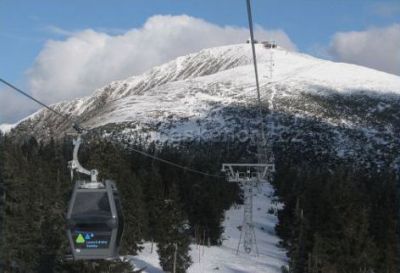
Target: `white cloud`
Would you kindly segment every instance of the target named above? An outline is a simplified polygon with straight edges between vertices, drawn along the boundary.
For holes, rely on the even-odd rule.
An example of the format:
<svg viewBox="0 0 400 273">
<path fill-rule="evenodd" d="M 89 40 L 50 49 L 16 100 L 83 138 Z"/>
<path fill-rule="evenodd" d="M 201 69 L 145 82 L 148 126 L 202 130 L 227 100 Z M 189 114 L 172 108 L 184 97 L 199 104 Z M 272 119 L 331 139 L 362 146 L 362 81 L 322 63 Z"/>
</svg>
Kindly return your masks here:
<svg viewBox="0 0 400 273">
<path fill-rule="evenodd" d="M 371 28 L 364 31 L 340 32 L 335 34 L 331 42 L 329 51 L 336 60 L 357 64 L 373 68 L 394 74 L 400 75 L 400 24 L 396 24 L 382 28 Z"/>
<path fill-rule="evenodd" d="M 74 34 L 74 32 L 72 31 L 66 30 L 57 26 L 52 25 L 48 25 L 44 27 L 43 30 L 56 35 L 65 36 L 70 36 Z"/>
<path fill-rule="evenodd" d="M 247 28 L 228 26 L 222 27 L 197 18 L 184 15 L 180 16 L 163 16 L 159 15 L 149 18 L 141 28 L 133 29 L 119 35 L 115 35 L 90 29 L 77 32 L 69 32 L 52 26 L 52 30 L 64 35 L 69 34 L 68 38 L 61 41 L 49 40 L 39 54 L 33 66 L 27 73 L 30 88 L 33 95 L 49 103 L 91 94 L 94 90 L 114 80 L 126 78 L 133 75 L 141 73 L 150 68 L 182 55 L 197 51 L 204 48 L 235 43 L 244 42 L 249 36 Z M 257 39 L 275 39 L 279 44 L 291 50 L 296 50 L 296 47 L 287 35 L 281 30 L 268 31 L 258 26 L 256 29 Z"/>
<path fill-rule="evenodd" d="M 53 25 L 47 25 L 40 29 L 43 31 L 54 35 L 68 37 L 77 34 L 83 30 L 69 30 Z M 117 28 L 102 27 L 98 27 L 98 28 L 91 29 L 97 32 L 100 32 L 113 35 L 120 35 L 124 34 L 129 31 L 129 29 Z"/>
</svg>

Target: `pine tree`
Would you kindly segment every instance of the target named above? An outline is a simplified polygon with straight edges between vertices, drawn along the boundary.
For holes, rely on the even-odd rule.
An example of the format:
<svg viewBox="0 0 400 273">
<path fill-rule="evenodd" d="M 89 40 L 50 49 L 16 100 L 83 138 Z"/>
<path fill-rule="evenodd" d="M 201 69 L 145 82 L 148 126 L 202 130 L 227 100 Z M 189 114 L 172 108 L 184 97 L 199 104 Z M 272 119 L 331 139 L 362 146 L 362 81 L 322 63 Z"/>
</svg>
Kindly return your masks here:
<svg viewBox="0 0 400 273">
<path fill-rule="evenodd" d="M 40 230 L 42 246 L 41 257 L 39 262 L 38 271 L 43 272 L 54 272 L 54 269 L 65 253 L 65 242 L 66 244 L 64 225 L 64 213 L 66 209 L 67 203 L 64 197 L 71 185 L 67 178 L 66 168 L 66 160 L 62 159 L 60 147 L 52 140 L 46 145 L 42 145 L 39 151 L 39 165 L 36 176 L 40 184 L 40 197 L 42 204 L 40 209 L 41 213 L 41 223 Z"/>
<path fill-rule="evenodd" d="M 291 257 L 291 261 L 289 265 L 290 272 L 297 273 L 301 273 L 305 271 L 307 255 L 306 245 L 307 241 L 306 235 L 307 237 L 306 223 L 307 221 L 304 216 L 304 212 L 300 205 L 300 201 L 298 198 L 295 211 L 296 218 L 294 224 L 292 237 L 291 242 L 291 246 L 289 249 L 289 256 Z"/>
<path fill-rule="evenodd" d="M 40 224 L 37 220 L 39 219 L 40 215 L 39 209 L 40 201 L 37 197 L 39 190 L 36 183 L 38 182 L 34 175 L 34 171 L 37 166 L 33 160 L 37 155 L 37 143 L 31 139 L 21 147 L 11 145 L 7 145 L 7 150 L 5 156 L 4 177 L 6 189 L 6 196 L 4 229 L 3 246 L 5 250 L 2 254 L 6 267 L 4 272 L 11 272 L 13 268 L 17 268 L 22 271 L 34 271 L 37 267 L 39 263 L 41 246 L 40 233 Z"/>
<path fill-rule="evenodd" d="M 165 200 L 161 213 L 158 224 L 162 230 L 157 242 L 159 258 L 160 258 L 160 264 L 165 272 L 173 272 L 174 266 L 175 265 L 176 273 L 185 273 L 191 264 L 191 259 L 189 253 L 190 237 L 188 233 L 189 226 L 185 216 L 179 203 L 178 195 L 176 187 L 173 185 L 170 191 L 169 198 Z"/>
<path fill-rule="evenodd" d="M 157 241 L 161 237 L 160 232 L 161 228 L 159 228 L 158 221 L 161 214 L 161 210 L 164 204 L 164 191 L 162 186 L 161 177 L 159 173 L 157 165 L 153 165 L 153 172 L 148 172 L 143 170 L 140 172 L 138 174 L 142 181 L 146 181 L 143 184 L 144 200 L 146 205 L 147 211 L 147 227 L 145 233 L 145 238 L 152 242 Z"/>
</svg>

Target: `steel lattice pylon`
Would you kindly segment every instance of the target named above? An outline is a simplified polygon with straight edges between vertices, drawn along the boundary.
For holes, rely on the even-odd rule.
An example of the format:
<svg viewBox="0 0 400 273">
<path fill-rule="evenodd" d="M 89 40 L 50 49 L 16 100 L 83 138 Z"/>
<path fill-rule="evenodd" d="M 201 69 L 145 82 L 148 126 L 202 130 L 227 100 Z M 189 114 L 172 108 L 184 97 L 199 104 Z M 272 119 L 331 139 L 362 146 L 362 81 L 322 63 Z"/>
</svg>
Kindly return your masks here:
<svg viewBox="0 0 400 273">
<path fill-rule="evenodd" d="M 244 235 L 243 245 L 246 253 L 251 253 L 254 243 L 256 246 L 258 256 L 258 251 L 254 229 L 253 218 L 253 182 L 250 177 L 245 183 L 244 188 L 245 193 L 244 208 L 244 214 L 243 223 L 242 227 Z M 239 242 L 237 252 L 238 253 L 239 248 L 241 239 Z"/>
<path fill-rule="evenodd" d="M 253 191 L 256 184 L 268 182 L 268 178 L 272 176 L 272 174 L 275 170 L 275 164 L 252 164 L 230 163 L 224 163 L 221 170 L 226 173 L 229 182 L 239 183 L 241 185 L 244 192 L 244 214 L 242 227 L 237 249 L 237 254 L 239 253 L 239 249 L 243 239 L 243 248 L 246 253 L 251 253 L 255 245 L 257 256 L 258 254 L 258 248 L 257 246 L 253 220 Z M 240 170 L 245 170 L 244 172 L 240 172 Z"/>
</svg>

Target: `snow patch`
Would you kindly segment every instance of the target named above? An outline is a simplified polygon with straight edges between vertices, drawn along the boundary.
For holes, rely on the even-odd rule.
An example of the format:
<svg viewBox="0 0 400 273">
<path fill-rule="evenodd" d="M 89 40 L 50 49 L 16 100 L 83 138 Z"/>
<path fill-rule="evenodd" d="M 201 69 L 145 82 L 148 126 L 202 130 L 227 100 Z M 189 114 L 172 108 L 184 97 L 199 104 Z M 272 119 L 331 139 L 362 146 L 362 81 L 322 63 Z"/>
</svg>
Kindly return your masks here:
<svg viewBox="0 0 400 273">
<path fill-rule="evenodd" d="M 281 267 L 287 264 L 287 258 L 284 249 L 278 247 L 279 239 L 275 233 L 275 227 L 278 222 L 276 215 L 267 212 L 272 208 L 275 212 L 282 206 L 273 201 L 273 187 L 269 184 L 264 184 L 254 191 L 254 205 L 253 216 L 259 255 L 257 256 L 255 251 L 247 255 L 242 248 L 242 244 L 238 255 L 236 255 L 240 234 L 238 227 L 242 225 L 243 217 L 243 206 L 234 206 L 226 212 L 224 223 L 225 231 L 223 235 L 224 240 L 221 246 L 200 246 L 192 244 L 190 253 L 192 258 L 193 263 L 187 272 L 190 273 L 206 273 L 210 272 L 223 273 L 281 273 Z M 138 256 L 130 257 L 130 259 L 136 268 L 141 268 L 146 267 L 145 273 L 159 273 L 163 272 L 159 264 L 158 256 L 155 244 L 151 253 L 151 243 L 145 243 L 143 251 Z"/>
<path fill-rule="evenodd" d="M 8 133 L 18 124 L 0 124 L 0 131 L 4 133 Z"/>
</svg>

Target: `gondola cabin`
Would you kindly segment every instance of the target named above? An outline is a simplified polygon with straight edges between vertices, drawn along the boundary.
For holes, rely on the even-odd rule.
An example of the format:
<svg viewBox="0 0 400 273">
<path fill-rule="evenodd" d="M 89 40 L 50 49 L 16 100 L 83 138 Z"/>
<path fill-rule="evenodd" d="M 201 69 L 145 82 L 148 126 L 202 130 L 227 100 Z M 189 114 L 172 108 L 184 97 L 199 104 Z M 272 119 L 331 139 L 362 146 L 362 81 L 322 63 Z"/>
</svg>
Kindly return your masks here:
<svg viewBox="0 0 400 273">
<path fill-rule="evenodd" d="M 67 222 L 67 234 L 72 253 L 73 260 L 110 260 L 119 258 L 118 252 L 123 231 L 123 218 L 121 205 L 118 191 L 115 184 L 108 180 L 104 182 L 91 182 L 77 181 L 73 190 L 66 218 Z"/>
</svg>

